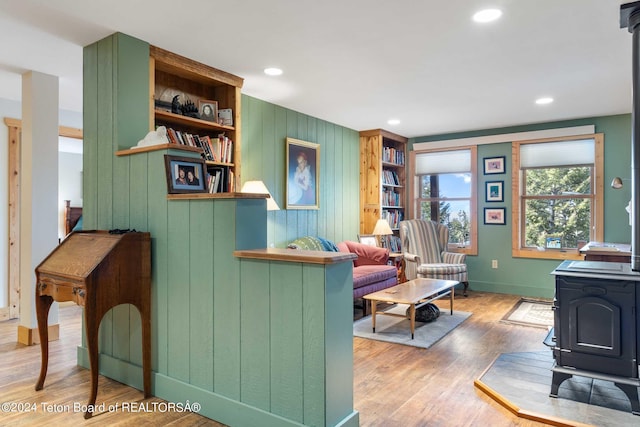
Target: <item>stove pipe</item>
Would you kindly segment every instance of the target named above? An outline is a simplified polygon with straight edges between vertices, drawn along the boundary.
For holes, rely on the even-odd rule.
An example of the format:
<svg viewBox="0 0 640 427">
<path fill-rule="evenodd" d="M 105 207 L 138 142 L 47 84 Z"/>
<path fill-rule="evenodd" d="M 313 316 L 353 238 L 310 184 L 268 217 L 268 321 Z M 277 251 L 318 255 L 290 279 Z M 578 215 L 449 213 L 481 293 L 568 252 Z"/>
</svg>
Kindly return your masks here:
<svg viewBox="0 0 640 427">
<path fill-rule="evenodd" d="M 631 167 L 631 215 L 632 217 L 631 266 L 632 271 L 640 271 L 640 256 L 637 251 L 640 247 L 640 227 L 638 215 L 640 212 L 640 198 L 636 195 L 640 187 L 640 76 L 640 0 L 635 2 L 624 4 L 620 6 L 620 27 L 623 28 L 627 27 L 632 36 L 632 125 L 631 158 L 632 162 Z"/>
</svg>

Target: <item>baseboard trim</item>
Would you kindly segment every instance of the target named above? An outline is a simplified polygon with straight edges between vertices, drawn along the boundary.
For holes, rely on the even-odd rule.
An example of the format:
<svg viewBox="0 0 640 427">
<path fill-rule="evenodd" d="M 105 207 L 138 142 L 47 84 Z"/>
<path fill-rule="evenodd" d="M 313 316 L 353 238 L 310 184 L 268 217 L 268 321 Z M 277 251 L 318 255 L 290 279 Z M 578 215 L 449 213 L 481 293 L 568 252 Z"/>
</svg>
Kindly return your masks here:
<svg viewBox="0 0 640 427">
<path fill-rule="evenodd" d="M 280 416 L 211 391 L 202 389 L 198 387 L 156 372 L 152 372 L 151 394 L 159 398 L 184 405 L 188 402 L 192 405 L 196 402 L 199 406 L 197 413 L 210 419 L 229 425 L 259 425 L 263 427 L 302 427 L 302 423 L 289 419 Z M 99 354 L 99 370 L 100 374 L 140 390 L 142 389 L 142 367 L 104 354 Z M 353 411 L 338 422 L 335 426 L 346 427 L 357 427 L 359 423 L 359 411 Z M 78 346 L 77 351 L 78 365 L 89 368 L 88 353 L 86 347 Z M 321 419 L 316 425 L 322 425 Z"/>
<path fill-rule="evenodd" d="M 38 328 L 29 328 L 18 324 L 17 339 L 18 343 L 30 346 L 33 345 L 40 344 L 40 339 L 39 335 Z M 59 339 L 59 324 L 54 324 L 52 325 L 48 325 L 48 341 L 55 341 Z"/>
</svg>

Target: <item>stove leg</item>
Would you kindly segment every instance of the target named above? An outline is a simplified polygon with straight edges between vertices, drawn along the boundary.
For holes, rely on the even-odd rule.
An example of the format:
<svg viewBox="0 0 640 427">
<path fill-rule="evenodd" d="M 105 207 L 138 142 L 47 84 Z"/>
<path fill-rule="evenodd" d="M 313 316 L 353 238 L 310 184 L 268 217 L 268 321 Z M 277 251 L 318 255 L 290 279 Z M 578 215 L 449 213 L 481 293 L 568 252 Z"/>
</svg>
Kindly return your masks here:
<svg viewBox="0 0 640 427">
<path fill-rule="evenodd" d="M 558 393 L 559 387 L 563 381 L 572 377 L 573 375 L 554 371 L 552 375 L 552 383 L 550 397 L 558 398 Z"/>
<path fill-rule="evenodd" d="M 617 383 L 613 382 L 619 389 L 623 391 L 628 398 L 631 404 L 632 408 L 632 413 L 635 415 L 640 415 L 640 403 L 638 397 L 638 387 L 632 385 L 626 384 Z"/>
</svg>

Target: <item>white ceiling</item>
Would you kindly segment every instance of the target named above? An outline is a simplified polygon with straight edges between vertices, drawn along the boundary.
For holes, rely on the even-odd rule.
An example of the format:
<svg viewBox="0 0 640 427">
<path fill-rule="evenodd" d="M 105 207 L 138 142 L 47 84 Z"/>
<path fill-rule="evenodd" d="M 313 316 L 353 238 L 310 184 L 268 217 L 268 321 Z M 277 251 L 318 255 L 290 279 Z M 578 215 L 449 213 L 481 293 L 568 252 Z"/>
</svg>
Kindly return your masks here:
<svg viewBox="0 0 640 427">
<path fill-rule="evenodd" d="M 32 70 L 60 77 L 60 109 L 82 111 L 82 47 L 118 31 L 245 78 L 242 93 L 357 130 L 384 128 L 408 137 L 631 112 L 631 35 L 619 26 L 619 5 L 628 1 L 594 0 L 320 0 L 190 0 L 181 2 L 162 0 L 0 0 L 0 98 L 20 100 L 22 73 Z M 481 26 L 471 21 L 472 13 L 487 6 L 499 7 L 505 12 L 499 21 Z M 261 71 L 268 66 L 282 67 L 283 76 L 267 77 Z M 535 98 L 551 95 L 556 101 L 548 106 L 534 105 Z M 386 124 L 391 117 L 402 121 L 397 127 Z"/>
</svg>

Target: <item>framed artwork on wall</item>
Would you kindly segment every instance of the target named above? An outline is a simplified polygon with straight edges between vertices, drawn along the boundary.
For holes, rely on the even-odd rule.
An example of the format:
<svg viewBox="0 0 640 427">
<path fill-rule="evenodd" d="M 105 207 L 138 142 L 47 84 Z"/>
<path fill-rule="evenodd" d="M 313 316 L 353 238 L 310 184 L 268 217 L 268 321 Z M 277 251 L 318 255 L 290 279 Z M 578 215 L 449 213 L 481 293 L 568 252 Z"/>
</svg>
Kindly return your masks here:
<svg viewBox="0 0 640 427">
<path fill-rule="evenodd" d="M 506 223 L 506 208 L 484 208 L 484 224 L 505 225 Z"/>
<path fill-rule="evenodd" d="M 165 155 L 165 162 L 167 185 L 169 194 L 186 193 L 202 193 L 207 191 L 206 182 L 204 160 L 196 158 Z"/>
<path fill-rule="evenodd" d="M 286 141 L 286 209 L 319 209 L 319 192 L 320 148 L 319 144 L 304 141 L 291 138 L 287 138 Z"/>
<path fill-rule="evenodd" d="M 492 157 L 484 158 L 484 175 L 493 174 L 505 174 L 505 164 L 506 156 L 499 156 L 497 157 Z"/>
<path fill-rule="evenodd" d="M 360 243 L 371 246 L 378 246 L 378 244 L 376 236 L 371 234 L 372 235 L 359 234 L 358 237 L 359 243 Z"/>
<path fill-rule="evenodd" d="M 486 181 L 486 202 L 504 202 L 504 197 L 503 190 L 504 182 L 502 181 Z"/>
</svg>

